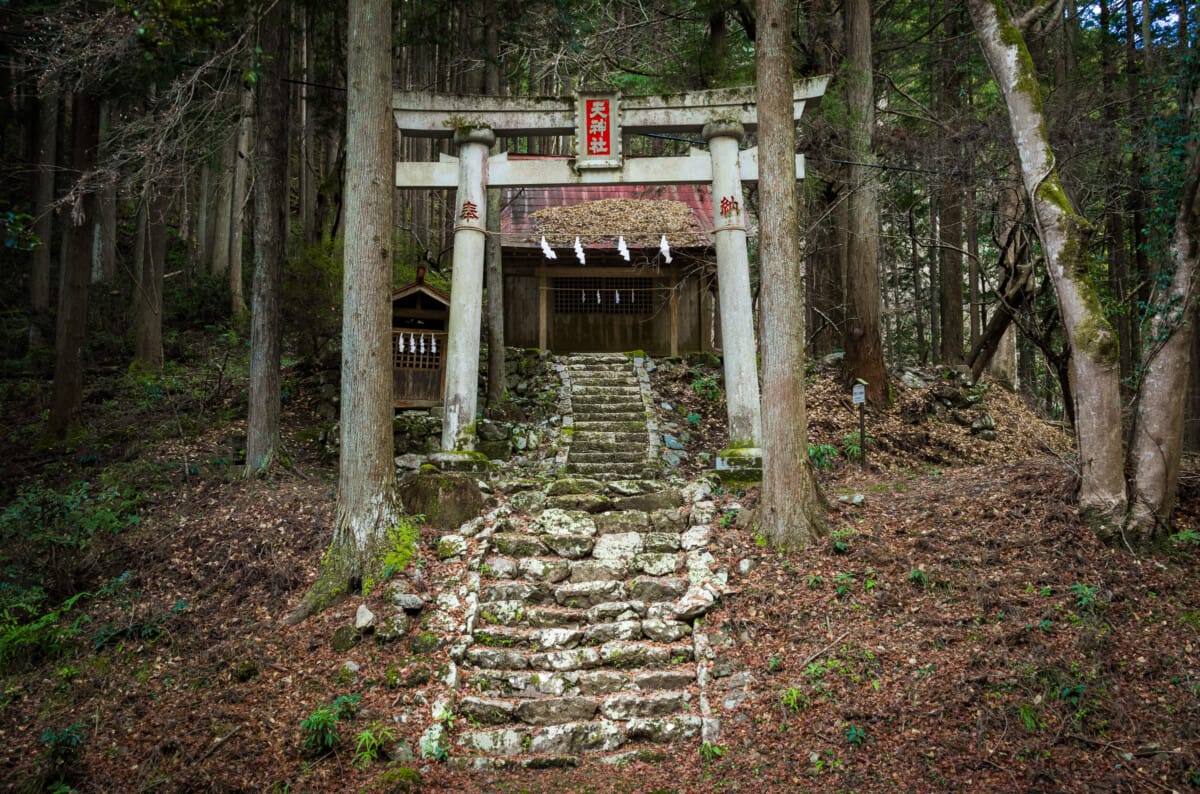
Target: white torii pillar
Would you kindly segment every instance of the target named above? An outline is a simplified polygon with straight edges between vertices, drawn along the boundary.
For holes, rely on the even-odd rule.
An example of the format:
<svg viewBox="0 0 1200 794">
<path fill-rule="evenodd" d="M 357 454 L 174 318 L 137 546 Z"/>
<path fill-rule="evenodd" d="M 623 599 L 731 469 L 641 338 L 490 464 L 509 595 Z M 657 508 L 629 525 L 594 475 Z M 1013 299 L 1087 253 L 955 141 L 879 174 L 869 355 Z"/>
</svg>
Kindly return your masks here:
<svg viewBox="0 0 1200 794">
<path fill-rule="evenodd" d="M 458 147 L 458 177 L 454 233 L 452 285 L 446 357 L 442 454 L 450 459 L 467 456 L 474 450 L 479 364 L 484 256 L 486 241 L 486 197 L 488 153 L 495 140 L 495 133 L 487 127 L 464 127 L 455 131 L 454 140 Z"/>
<path fill-rule="evenodd" d="M 739 165 L 739 143 L 744 135 L 743 125 L 737 121 L 713 121 L 705 125 L 702 134 L 708 143 L 712 166 L 714 234 L 717 257 L 720 315 L 729 439 L 728 447 L 716 456 L 717 469 L 757 468 L 761 466 L 761 412 L 752 300 L 750 288 L 746 225 Z"/>
</svg>

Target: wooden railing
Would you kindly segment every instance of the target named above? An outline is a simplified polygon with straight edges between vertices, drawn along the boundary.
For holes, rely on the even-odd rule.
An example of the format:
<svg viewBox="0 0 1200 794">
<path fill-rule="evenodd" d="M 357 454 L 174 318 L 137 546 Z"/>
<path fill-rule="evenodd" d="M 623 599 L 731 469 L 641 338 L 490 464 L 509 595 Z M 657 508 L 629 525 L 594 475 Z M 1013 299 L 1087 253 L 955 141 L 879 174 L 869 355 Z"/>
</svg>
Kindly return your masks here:
<svg viewBox="0 0 1200 794">
<path fill-rule="evenodd" d="M 393 365 L 395 369 L 420 370 L 439 370 L 443 368 L 445 357 L 445 350 L 448 333 L 441 331 L 433 331 L 418 329 L 392 328 L 392 343 Z"/>
</svg>

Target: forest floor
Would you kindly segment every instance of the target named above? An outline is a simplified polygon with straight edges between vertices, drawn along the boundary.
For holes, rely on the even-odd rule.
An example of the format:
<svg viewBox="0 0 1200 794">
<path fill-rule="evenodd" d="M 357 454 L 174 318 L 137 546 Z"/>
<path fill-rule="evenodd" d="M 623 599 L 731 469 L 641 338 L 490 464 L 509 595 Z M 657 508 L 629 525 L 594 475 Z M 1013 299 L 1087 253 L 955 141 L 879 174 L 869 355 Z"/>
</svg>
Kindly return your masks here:
<svg viewBox="0 0 1200 794">
<path fill-rule="evenodd" d="M 752 530 L 756 491 L 720 493 L 718 543 L 730 590 L 706 619 L 719 670 L 742 672 L 723 693 L 719 742 L 677 746 L 666 760 L 614 768 L 593 762 L 568 770 L 466 772 L 418 758 L 355 764 L 355 734 L 389 720 L 415 680 L 432 703 L 440 686 L 405 643 L 333 652 L 328 638 L 353 616 L 358 601 L 347 601 L 296 627 L 282 623 L 311 580 L 331 534 L 336 464 L 316 441 L 321 429 L 308 381 L 289 372 L 286 439 L 292 465 L 266 479 L 245 481 L 235 461 L 245 384 L 227 374 L 216 346 L 206 361 L 159 378 L 91 377 L 82 432 L 64 447 L 38 444 L 46 383 L 8 381 L 2 396 L 9 431 L 0 446 L 4 501 L 4 630 L 54 611 L 32 642 L 0 647 L 8 671 L 0 681 L 0 786 L 9 790 L 148 791 L 405 791 L 400 767 L 419 770 L 419 791 L 553 792 L 860 791 L 1185 791 L 1200 785 L 1200 476 L 1188 466 L 1174 536 L 1157 551 L 1136 553 L 1103 545 L 1075 518 L 1069 437 L 996 385 L 974 392 L 995 422 L 997 439 L 984 442 L 922 390 L 898 387 L 895 408 L 869 416 L 868 467 L 846 459 L 858 413 L 829 371 L 812 375 L 808 400 L 832 536 L 813 548 L 783 554 L 764 547 Z M 655 376 L 666 420 L 688 432 L 685 474 L 702 469 L 699 452 L 721 448 L 723 409 L 704 378 L 716 378 L 703 364 L 661 360 Z M 14 509 L 51 520 L 79 508 L 48 498 L 89 481 L 95 533 L 75 548 L 16 542 Z M 350 694 L 362 697 L 356 715 L 341 723 L 339 749 L 319 758 L 303 752 L 301 722 L 319 706 Z M 422 580 L 437 582 L 436 534 L 422 530 Z M 392 724 L 395 740 L 415 749 L 423 724 Z M 12 600 L 23 591 L 30 606 L 23 614 Z M 359 664 L 357 675 L 340 672 L 347 659 Z M 87 591 L 64 608 L 63 597 Z"/>
</svg>

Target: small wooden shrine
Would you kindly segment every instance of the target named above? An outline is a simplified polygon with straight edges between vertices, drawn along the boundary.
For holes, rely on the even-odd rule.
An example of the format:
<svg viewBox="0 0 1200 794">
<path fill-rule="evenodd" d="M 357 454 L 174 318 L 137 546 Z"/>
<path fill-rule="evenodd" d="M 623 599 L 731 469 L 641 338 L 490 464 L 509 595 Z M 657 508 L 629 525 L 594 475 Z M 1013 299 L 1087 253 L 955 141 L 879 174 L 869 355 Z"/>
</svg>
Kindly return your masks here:
<svg viewBox="0 0 1200 794">
<path fill-rule="evenodd" d="M 706 185 L 642 186 L 615 185 L 506 189 L 501 193 L 506 344 L 563 353 L 645 351 L 656 356 L 711 350 L 719 346 L 715 256 L 712 240 L 712 190 Z"/>
<path fill-rule="evenodd" d="M 392 338 L 394 403 L 396 407 L 427 407 L 442 404 L 445 380 L 447 336 L 450 308 L 450 296 L 424 283 L 424 267 L 420 267 L 412 283 L 394 290 L 392 294 Z"/>
</svg>

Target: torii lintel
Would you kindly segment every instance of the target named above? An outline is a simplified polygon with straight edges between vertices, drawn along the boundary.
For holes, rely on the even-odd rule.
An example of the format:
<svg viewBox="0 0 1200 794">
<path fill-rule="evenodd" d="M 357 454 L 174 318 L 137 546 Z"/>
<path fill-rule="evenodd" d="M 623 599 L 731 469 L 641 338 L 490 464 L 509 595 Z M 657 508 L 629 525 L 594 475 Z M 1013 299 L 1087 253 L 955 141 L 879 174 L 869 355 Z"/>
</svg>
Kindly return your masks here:
<svg viewBox="0 0 1200 794">
<path fill-rule="evenodd" d="M 549 136 L 572 135 L 576 130 L 576 96 L 534 97 L 504 97 L 404 91 L 395 91 L 393 95 L 393 107 L 396 124 L 401 134 L 416 137 L 451 137 L 458 126 L 487 126 L 498 136 Z M 621 126 L 624 132 L 641 133 L 672 132 L 699 132 L 705 124 L 716 119 L 739 122 L 749 131 L 757 126 L 756 89 L 751 86 L 681 93 L 621 97 Z M 824 75 L 793 82 L 793 119 L 799 121 L 807 102 L 817 102 L 823 95 L 830 78 Z"/>
<path fill-rule="evenodd" d="M 506 153 L 490 156 L 487 163 L 487 181 L 489 187 L 544 187 L 582 185 L 639 184 L 710 184 L 713 178 L 712 162 L 707 152 L 693 148 L 686 157 L 644 157 L 626 159 L 621 170 L 590 171 L 574 168 L 569 160 L 532 160 L 510 159 Z M 458 185 L 459 161 L 455 156 L 441 154 L 438 162 L 396 162 L 395 180 L 397 188 L 454 188 Z M 758 149 L 754 147 L 739 152 L 739 177 L 744 182 L 755 182 L 758 178 Z M 804 155 L 796 155 L 797 179 L 804 179 Z"/>
</svg>

